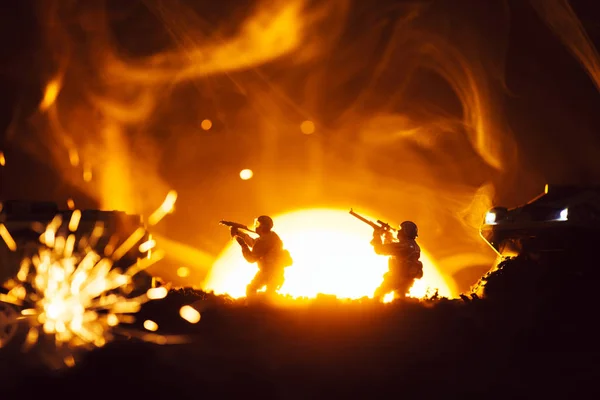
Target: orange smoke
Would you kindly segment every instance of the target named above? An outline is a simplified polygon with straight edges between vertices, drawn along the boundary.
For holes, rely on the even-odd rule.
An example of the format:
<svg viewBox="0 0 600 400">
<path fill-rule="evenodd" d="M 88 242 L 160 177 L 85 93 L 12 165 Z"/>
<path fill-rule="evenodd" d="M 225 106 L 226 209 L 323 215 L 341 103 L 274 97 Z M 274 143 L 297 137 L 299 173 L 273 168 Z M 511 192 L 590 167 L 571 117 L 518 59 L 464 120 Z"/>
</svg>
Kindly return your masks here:
<svg viewBox="0 0 600 400">
<path fill-rule="evenodd" d="M 43 2 L 42 17 L 48 51 L 48 84 L 33 125 L 46 148 L 30 148 L 61 171 L 65 179 L 99 200 L 100 206 L 148 215 L 171 189 L 178 190 L 178 209 L 160 233 L 174 244 L 198 248 L 206 261 L 219 254 L 229 239 L 215 225 L 220 216 L 243 219 L 263 213 L 278 214 L 301 208 L 356 206 L 376 211 L 398 222 L 409 219 L 418 223 L 423 243 L 440 269 L 450 275 L 461 268 L 456 259 L 481 264 L 496 258 L 478 235 L 479 222 L 494 195 L 496 181 L 507 180 L 518 168 L 513 137 L 506 124 L 500 100 L 505 91 L 503 75 L 508 19 L 504 4 L 474 1 L 469 10 L 460 10 L 453 1 L 428 4 L 382 2 L 379 7 L 345 0 L 314 2 L 299 0 L 254 1 L 249 8 L 218 6 L 211 2 L 151 0 L 132 8 L 119 3 L 54 1 Z M 566 2 L 534 2 L 551 24 L 570 38 L 573 50 L 592 75 L 597 76 L 597 57 Z M 252 171 L 252 179 L 240 179 L 240 171 Z"/>
<path fill-rule="evenodd" d="M 579 19 L 567 0 L 530 0 L 533 6 L 544 21 L 582 65 L 598 89 L 600 89 L 600 57 L 597 50 L 590 39 Z"/>
<path fill-rule="evenodd" d="M 309 58 L 307 39 L 309 32 L 336 8 L 344 8 L 344 1 L 324 6 L 307 8 L 303 1 L 261 2 L 247 18 L 240 23 L 233 35 L 205 35 L 205 23 L 195 10 L 184 1 L 148 2 L 149 11 L 157 16 L 175 47 L 138 58 L 124 55 L 109 27 L 113 20 L 112 12 L 100 4 L 44 2 L 41 14 L 46 28 L 46 40 L 59 73 L 49 81 L 39 108 L 42 115 L 40 129 L 51 135 L 46 138 L 46 148 L 65 177 L 99 200 L 103 208 L 142 213 L 148 212 L 147 204 L 153 203 L 169 189 L 158 171 L 159 143 L 150 136 L 148 123 L 160 107 L 160 103 L 176 84 L 216 74 L 255 67 L 288 54 L 302 44 L 304 59 Z M 76 174 L 71 171 L 81 157 L 89 167 Z M 94 177 L 94 185 L 86 184 Z M 62 147 L 54 146 L 57 141 Z"/>
</svg>

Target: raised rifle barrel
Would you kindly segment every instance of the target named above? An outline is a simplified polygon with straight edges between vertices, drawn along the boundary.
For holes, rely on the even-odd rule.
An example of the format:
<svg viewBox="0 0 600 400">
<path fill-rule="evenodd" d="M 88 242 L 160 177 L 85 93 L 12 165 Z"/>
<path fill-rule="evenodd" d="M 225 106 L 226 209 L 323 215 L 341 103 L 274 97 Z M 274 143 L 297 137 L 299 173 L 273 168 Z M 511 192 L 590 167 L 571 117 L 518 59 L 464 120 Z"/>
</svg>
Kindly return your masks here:
<svg viewBox="0 0 600 400">
<path fill-rule="evenodd" d="M 351 209 L 350 212 L 351 216 L 352 215 L 363 222 L 371 226 L 375 229 L 379 228 L 378 227 L 374 222 L 370 221 L 362 216 L 356 213 Z"/>
</svg>

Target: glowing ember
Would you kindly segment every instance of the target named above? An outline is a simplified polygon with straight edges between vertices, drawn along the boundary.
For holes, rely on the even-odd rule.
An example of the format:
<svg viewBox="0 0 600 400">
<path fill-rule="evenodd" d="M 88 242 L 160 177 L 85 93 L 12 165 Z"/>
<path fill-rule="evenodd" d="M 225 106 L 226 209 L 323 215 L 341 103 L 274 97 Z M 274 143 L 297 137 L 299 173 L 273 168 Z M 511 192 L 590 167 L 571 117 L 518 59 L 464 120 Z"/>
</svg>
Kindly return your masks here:
<svg viewBox="0 0 600 400">
<path fill-rule="evenodd" d="M 240 178 L 243 180 L 248 180 L 252 178 L 253 176 L 253 171 L 249 169 L 242 169 L 244 170 L 240 171 Z"/>
<path fill-rule="evenodd" d="M 3 239 L 7 246 L 11 251 L 15 251 L 17 247 L 16 243 L 6 228 L 4 224 L 0 224 L 0 237 Z"/>
<path fill-rule="evenodd" d="M 6 160 L 3 152 L 0 151 L 0 166 L 5 166 L 6 162 Z"/>
<path fill-rule="evenodd" d="M 167 296 L 168 292 L 167 288 L 163 287 L 158 287 L 156 288 L 152 288 L 147 291 L 147 297 L 152 300 L 155 300 L 164 298 Z"/>
<path fill-rule="evenodd" d="M 154 331 L 158 330 L 158 326 L 154 321 L 150 320 L 146 320 L 143 324 L 144 328 L 150 331 Z"/>
<path fill-rule="evenodd" d="M 195 309 L 192 307 L 188 305 L 184 306 L 180 309 L 180 316 L 187 321 L 193 324 L 194 324 L 200 321 L 201 317 L 200 313 Z"/>
<path fill-rule="evenodd" d="M 161 206 L 148 218 L 148 222 L 150 225 L 154 225 L 158 223 L 163 217 L 172 212 L 173 212 L 175 203 L 177 198 L 177 192 L 173 190 L 170 190 L 167 195 Z"/>
<path fill-rule="evenodd" d="M 81 217 L 81 211 L 79 210 L 74 210 L 70 219 L 68 227 L 71 232 L 75 232 L 77 230 Z"/>
<path fill-rule="evenodd" d="M 151 251 L 156 245 L 156 241 L 152 239 L 148 239 L 147 241 L 141 244 L 140 243 L 139 250 L 142 254 L 143 253 Z"/>
<path fill-rule="evenodd" d="M 381 283 L 388 266 L 387 257 L 376 255 L 369 243 L 372 236 L 372 228 L 355 220 L 345 211 L 326 209 L 314 209 L 295 212 L 274 217 L 275 224 L 274 230 L 281 236 L 295 263 L 285 271 L 286 280 L 280 291 L 281 294 L 297 297 L 315 297 L 318 293 L 334 295 L 340 298 L 355 299 L 363 297 L 372 297 L 375 290 Z M 234 297 L 244 297 L 245 288 L 257 271 L 255 264 L 249 264 L 243 259 L 238 243 L 232 242 L 219 256 L 204 284 L 205 290 L 213 290 L 218 294 L 226 293 Z M 409 296 L 420 298 L 433 293 L 437 288 L 441 296 L 452 296 L 452 290 L 450 285 L 436 267 L 424 250 L 421 257 L 424 267 L 424 277 L 416 282 L 409 292 Z M 394 295 L 388 295 L 384 301 L 391 301 Z"/>
</svg>

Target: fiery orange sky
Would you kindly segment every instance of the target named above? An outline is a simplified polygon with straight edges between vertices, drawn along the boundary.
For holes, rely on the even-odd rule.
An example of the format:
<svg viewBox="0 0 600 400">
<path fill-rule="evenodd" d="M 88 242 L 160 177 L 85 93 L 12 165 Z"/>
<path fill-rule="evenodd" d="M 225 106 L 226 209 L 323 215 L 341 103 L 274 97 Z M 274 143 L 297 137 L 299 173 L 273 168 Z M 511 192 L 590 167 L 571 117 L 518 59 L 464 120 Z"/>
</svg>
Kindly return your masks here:
<svg viewBox="0 0 600 400">
<path fill-rule="evenodd" d="M 464 267 L 487 267 L 496 257 L 477 235 L 481 216 L 497 197 L 524 201 L 539 191 L 548 177 L 534 171 L 524 174 L 534 162 L 523 156 L 523 142 L 553 161 L 576 149 L 541 150 L 538 141 L 514 130 L 507 118 L 507 95 L 515 105 L 522 100 L 505 77 L 510 54 L 515 53 L 513 32 L 524 32 L 521 42 L 548 28 L 556 44 L 568 49 L 594 83 L 598 75 L 598 54 L 577 15 L 566 0 L 533 1 L 509 10 L 503 2 L 476 2 L 463 9 L 450 0 L 434 3 L 384 1 L 376 8 L 357 1 L 339 0 L 317 3 L 300 0 L 252 1 L 245 7 L 207 2 L 152 0 L 137 4 L 40 2 L 39 23 L 43 47 L 37 54 L 44 90 L 35 113 L 12 125 L 12 141 L 59 172 L 63 180 L 105 209 L 119 209 L 148 216 L 171 189 L 179 193 L 175 210 L 155 232 L 169 247 L 178 249 L 165 275 L 184 265 L 192 267 L 189 282 L 202 282 L 229 239 L 217 224 L 220 218 L 247 220 L 259 214 L 281 215 L 299 209 L 356 207 L 371 210 L 373 215 L 397 222 L 407 219 L 419 221 L 423 246 L 448 278 Z M 598 143 L 581 127 L 579 135 L 589 143 L 569 168 L 588 171 L 594 161 Z M 531 7 L 542 19 L 538 24 L 519 22 L 523 7 Z M 559 177 L 566 167 L 547 167 Z M 525 102 L 523 114 L 532 114 L 533 107 Z M 548 110 L 530 119 L 548 119 Z M 527 46 L 526 57 L 539 47 Z M 538 77 L 524 74 L 523 82 Z M 4 151 L 7 168 L 12 160 Z"/>
</svg>

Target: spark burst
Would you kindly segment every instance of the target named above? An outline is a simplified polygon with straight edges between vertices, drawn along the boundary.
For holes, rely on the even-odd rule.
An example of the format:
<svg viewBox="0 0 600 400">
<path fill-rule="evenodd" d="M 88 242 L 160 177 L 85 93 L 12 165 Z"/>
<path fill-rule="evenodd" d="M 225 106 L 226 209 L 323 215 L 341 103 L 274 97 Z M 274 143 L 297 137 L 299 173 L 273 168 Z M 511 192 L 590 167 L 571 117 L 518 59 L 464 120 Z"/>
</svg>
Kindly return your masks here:
<svg viewBox="0 0 600 400">
<path fill-rule="evenodd" d="M 66 365 L 74 365 L 74 356 L 81 350 L 104 346 L 120 334 L 124 334 L 161 344 L 177 342 L 177 337 L 167 338 L 161 335 L 147 333 L 125 328 L 121 325 L 135 322 L 134 313 L 138 312 L 145 302 L 166 297 L 168 293 L 167 287 L 149 288 L 147 292 L 136 296 L 132 295 L 133 281 L 134 276 L 164 257 L 163 251 L 153 251 L 156 243 L 143 227 L 139 227 L 117 247 L 112 239 L 101 251 L 98 242 L 103 233 L 102 226 L 97 223 L 90 235 L 76 235 L 82 212 L 75 209 L 66 225 L 61 214 L 57 214 L 51 222 L 41 229 L 40 242 L 33 251 L 23 256 L 17 276 L 3 284 L 8 294 L 0 294 L 0 301 L 15 305 L 20 311 L 19 320 L 27 321 L 29 329 L 23 350 L 28 350 L 45 336 L 51 338 L 55 349 L 67 354 L 63 357 Z M 154 225 L 173 209 L 176 193 L 171 191 L 162 205 L 152 216 L 150 223 Z M 4 225 L 0 223 L 0 234 L 10 250 L 17 251 L 17 245 Z M 147 253 L 143 259 L 138 257 L 124 269 L 121 264 L 127 264 L 127 255 L 137 245 L 138 254 Z"/>
</svg>

